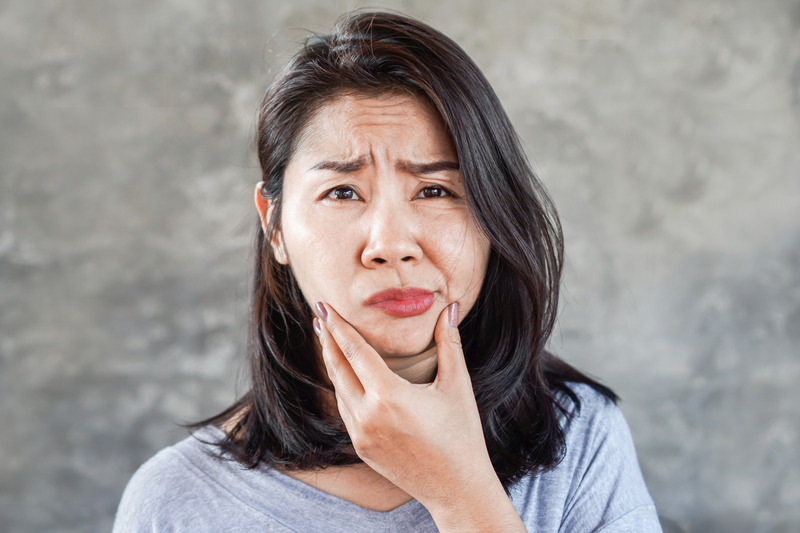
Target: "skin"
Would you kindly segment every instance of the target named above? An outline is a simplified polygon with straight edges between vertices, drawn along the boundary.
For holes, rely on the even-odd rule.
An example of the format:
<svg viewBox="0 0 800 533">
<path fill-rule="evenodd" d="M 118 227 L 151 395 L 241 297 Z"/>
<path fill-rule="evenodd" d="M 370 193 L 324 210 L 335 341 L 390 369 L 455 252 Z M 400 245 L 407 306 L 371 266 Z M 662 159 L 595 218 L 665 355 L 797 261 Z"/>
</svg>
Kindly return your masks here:
<svg viewBox="0 0 800 533">
<path fill-rule="evenodd" d="M 306 299 L 320 318 L 314 320 L 320 354 L 335 392 L 335 405 L 364 464 L 290 475 L 368 508 L 390 510 L 414 497 L 428 509 L 440 531 L 526 531 L 492 467 L 485 445 L 477 406 L 461 348 L 457 325 L 476 301 L 486 269 L 490 246 L 468 210 L 454 146 L 440 119 L 426 103 L 408 95 L 393 94 L 382 96 L 342 95 L 321 108 L 305 128 L 285 172 L 280 229 L 270 239 L 277 260 L 290 266 Z M 378 290 L 419 286 L 434 293 L 434 304 L 428 311 L 413 317 L 398 318 L 364 302 Z M 256 187 L 256 203 L 265 229 L 271 206 L 259 193 Z"/>
</svg>

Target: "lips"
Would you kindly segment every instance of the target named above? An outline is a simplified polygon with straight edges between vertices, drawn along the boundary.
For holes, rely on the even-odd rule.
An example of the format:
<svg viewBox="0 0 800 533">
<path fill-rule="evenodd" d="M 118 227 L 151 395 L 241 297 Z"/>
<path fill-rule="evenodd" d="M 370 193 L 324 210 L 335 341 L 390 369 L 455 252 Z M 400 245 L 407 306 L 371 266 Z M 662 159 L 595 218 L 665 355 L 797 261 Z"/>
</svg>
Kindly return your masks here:
<svg viewBox="0 0 800 533">
<path fill-rule="evenodd" d="M 434 293 L 426 289 L 416 288 L 394 288 L 378 292 L 370 296 L 364 303 L 369 306 L 377 308 L 390 316 L 401 317 L 410 317 L 422 314 L 429 310 L 432 306 L 434 301 Z"/>
</svg>

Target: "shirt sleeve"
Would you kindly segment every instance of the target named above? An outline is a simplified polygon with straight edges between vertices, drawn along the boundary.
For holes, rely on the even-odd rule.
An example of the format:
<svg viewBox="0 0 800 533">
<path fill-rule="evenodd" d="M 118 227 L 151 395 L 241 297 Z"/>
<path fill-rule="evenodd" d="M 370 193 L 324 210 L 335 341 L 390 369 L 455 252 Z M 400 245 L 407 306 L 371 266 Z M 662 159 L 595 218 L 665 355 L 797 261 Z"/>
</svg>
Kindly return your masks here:
<svg viewBox="0 0 800 533">
<path fill-rule="evenodd" d="M 653 502 L 644 483 L 629 428 L 621 412 L 616 405 L 595 393 L 594 398 L 583 395 L 581 411 L 572 422 L 577 426 L 569 429 L 567 446 L 582 451 L 572 458 L 573 477 L 569 488 L 560 530 L 565 533 L 588 532 L 617 533 L 649 533 L 662 531 Z"/>
</svg>

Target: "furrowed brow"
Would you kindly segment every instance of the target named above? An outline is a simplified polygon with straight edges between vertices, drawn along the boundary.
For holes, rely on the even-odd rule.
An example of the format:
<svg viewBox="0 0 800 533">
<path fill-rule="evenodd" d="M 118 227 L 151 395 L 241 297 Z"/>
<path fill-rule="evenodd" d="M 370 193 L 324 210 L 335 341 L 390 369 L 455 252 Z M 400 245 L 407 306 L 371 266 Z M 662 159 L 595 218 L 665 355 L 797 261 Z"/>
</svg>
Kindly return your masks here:
<svg viewBox="0 0 800 533">
<path fill-rule="evenodd" d="M 403 170 L 418 175 L 432 174 L 443 171 L 452 170 L 459 170 L 459 164 L 456 162 L 443 160 L 441 161 L 437 161 L 425 163 L 420 163 L 405 161 L 400 162 L 398 166 Z"/>
<path fill-rule="evenodd" d="M 344 174 L 356 172 L 365 166 L 367 162 L 367 157 L 362 157 L 357 159 L 349 161 L 340 161 L 330 160 L 322 161 L 312 166 L 310 170 L 331 170 L 340 173 L 344 173 Z"/>
</svg>

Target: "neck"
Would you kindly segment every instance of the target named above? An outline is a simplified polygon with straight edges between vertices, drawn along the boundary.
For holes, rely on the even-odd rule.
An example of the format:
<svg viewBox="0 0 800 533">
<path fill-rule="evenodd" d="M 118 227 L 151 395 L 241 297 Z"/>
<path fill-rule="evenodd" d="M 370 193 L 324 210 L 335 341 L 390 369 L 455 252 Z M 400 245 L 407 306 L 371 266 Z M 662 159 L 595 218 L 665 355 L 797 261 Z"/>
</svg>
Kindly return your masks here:
<svg viewBox="0 0 800 533">
<path fill-rule="evenodd" d="M 287 475 L 325 492 L 370 510 L 385 512 L 393 510 L 410 501 L 412 497 L 366 465 L 362 463 L 353 465 L 328 467 L 323 469 L 301 470 L 290 470 L 283 468 L 277 468 Z"/>
<path fill-rule="evenodd" d="M 435 379 L 438 366 L 438 361 L 435 346 L 415 356 L 398 357 L 382 356 L 388 368 L 411 383 L 420 384 L 430 383 Z"/>
<path fill-rule="evenodd" d="M 422 384 L 431 383 L 435 379 L 438 367 L 438 362 L 435 344 L 432 343 L 431 346 L 424 351 L 416 355 L 408 356 L 396 356 L 385 354 L 380 354 L 389 369 L 399 376 L 414 384 Z M 321 346 L 317 340 L 316 347 L 319 362 L 325 381 L 330 384 L 322 359 Z"/>
<path fill-rule="evenodd" d="M 402 357 L 381 355 L 388 368 L 401 377 L 414 384 L 424 384 L 431 383 L 435 379 L 438 367 L 438 360 L 435 345 L 421 353 L 413 356 L 406 356 Z M 319 397 L 323 404 L 323 410 L 335 417 L 340 417 L 334 393 L 331 391 L 323 394 Z M 322 361 L 321 347 L 317 341 L 316 346 L 323 379 L 329 387 L 334 388 Z"/>
</svg>

